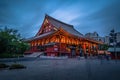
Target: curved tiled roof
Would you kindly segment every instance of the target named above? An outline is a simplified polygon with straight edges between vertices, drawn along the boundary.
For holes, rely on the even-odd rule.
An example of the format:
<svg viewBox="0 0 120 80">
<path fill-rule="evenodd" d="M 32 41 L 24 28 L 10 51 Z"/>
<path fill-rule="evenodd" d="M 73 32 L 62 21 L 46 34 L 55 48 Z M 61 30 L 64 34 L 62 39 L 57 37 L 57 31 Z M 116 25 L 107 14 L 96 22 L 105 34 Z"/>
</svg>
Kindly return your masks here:
<svg viewBox="0 0 120 80">
<path fill-rule="evenodd" d="M 58 20 L 50 16 L 46 15 L 45 16 L 45 20 L 47 17 L 47 19 L 51 24 L 57 28 L 63 27 L 61 28 L 63 29 L 69 33 L 76 36 L 80 37 L 84 37 L 83 34 L 82 34 L 76 30 L 74 29 L 73 25 L 68 24 Z M 51 34 L 55 32 L 53 31 L 46 33 L 38 35 L 39 36 L 35 36 L 31 38 L 27 39 L 27 41 L 29 41 L 41 38 Z"/>
<path fill-rule="evenodd" d="M 50 16 L 47 15 L 45 16 L 52 25 L 58 28 L 61 27 L 66 31 L 71 34 L 72 34 L 76 36 L 83 37 L 83 33 L 82 35 L 81 33 L 74 29 L 73 25 L 68 24 L 60 21 Z"/>
<path fill-rule="evenodd" d="M 99 42 L 94 40 L 88 39 L 85 37 L 84 36 L 84 35 L 79 32 L 78 31 L 74 29 L 73 25 L 68 24 L 58 20 L 50 16 L 46 15 L 45 14 L 45 19 L 43 20 L 47 19 L 51 24 L 52 25 L 57 28 L 59 29 L 60 28 L 64 29 L 64 30 L 70 34 L 71 34 L 78 37 L 82 37 L 83 39 L 97 43 L 101 43 Z M 35 36 L 26 40 L 27 41 L 35 40 L 41 38 L 48 36 L 54 33 L 56 31 L 52 31 L 50 32 L 44 33 L 37 36 Z"/>
</svg>

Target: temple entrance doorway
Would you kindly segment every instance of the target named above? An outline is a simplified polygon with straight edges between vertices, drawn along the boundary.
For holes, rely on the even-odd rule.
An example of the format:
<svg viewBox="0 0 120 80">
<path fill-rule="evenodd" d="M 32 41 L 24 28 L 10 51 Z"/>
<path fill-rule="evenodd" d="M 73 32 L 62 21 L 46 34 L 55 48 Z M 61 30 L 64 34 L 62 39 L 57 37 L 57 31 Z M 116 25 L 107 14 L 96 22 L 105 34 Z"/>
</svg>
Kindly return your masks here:
<svg viewBox="0 0 120 80">
<path fill-rule="evenodd" d="M 70 46 L 71 52 L 71 57 L 75 57 L 76 55 L 76 47 L 74 46 Z"/>
</svg>

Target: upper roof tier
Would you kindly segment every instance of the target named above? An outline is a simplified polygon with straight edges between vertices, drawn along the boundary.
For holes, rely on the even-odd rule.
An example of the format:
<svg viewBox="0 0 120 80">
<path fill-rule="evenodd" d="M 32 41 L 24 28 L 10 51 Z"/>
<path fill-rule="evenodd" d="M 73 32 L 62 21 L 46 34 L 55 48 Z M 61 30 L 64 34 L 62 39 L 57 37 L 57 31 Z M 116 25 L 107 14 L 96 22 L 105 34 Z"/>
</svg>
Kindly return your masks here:
<svg viewBox="0 0 120 80">
<path fill-rule="evenodd" d="M 76 30 L 74 29 L 73 25 L 68 24 L 58 20 L 46 14 L 45 17 L 45 19 L 46 17 L 48 21 L 54 26 L 58 28 L 61 27 L 66 31 L 71 34 L 75 35 L 76 36 L 83 37 L 83 34 L 82 34 Z"/>
<path fill-rule="evenodd" d="M 82 37 L 83 38 L 84 37 L 83 34 L 82 34 L 76 30 L 74 29 L 73 25 L 68 24 L 58 20 L 46 14 L 45 17 L 44 21 L 47 19 L 49 22 L 51 24 L 55 27 L 59 29 L 60 28 L 61 28 L 70 34 L 71 34 L 78 37 Z M 54 31 L 49 32 L 41 34 L 39 34 L 40 30 L 43 30 L 45 28 L 42 28 L 42 25 L 41 27 L 36 35 L 38 35 L 31 38 L 27 39 L 27 41 L 31 40 L 29 41 L 37 39 L 50 35 L 54 33 Z"/>
</svg>

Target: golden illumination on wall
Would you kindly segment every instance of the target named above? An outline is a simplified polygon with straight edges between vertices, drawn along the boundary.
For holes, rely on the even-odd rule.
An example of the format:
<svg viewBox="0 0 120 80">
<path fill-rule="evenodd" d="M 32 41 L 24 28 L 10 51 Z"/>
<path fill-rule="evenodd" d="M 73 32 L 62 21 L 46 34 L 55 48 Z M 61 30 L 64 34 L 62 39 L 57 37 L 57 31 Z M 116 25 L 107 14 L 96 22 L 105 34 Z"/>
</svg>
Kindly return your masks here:
<svg viewBox="0 0 120 80">
<path fill-rule="evenodd" d="M 71 41 L 69 37 L 68 40 L 68 44 L 71 44 Z"/>
<path fill-rule="evenodd" d="M 32 41 L 31 46 L 34 46 L 33 42 Z"/>
<path fill-rule="evenodd" d="M 66 49 L 69 53 L 71 51 L 70 48 L 66 47 Z"/>
<path fill-rule="evenodd" d="M 37 42 L 38 45 L 40 45 L 39 40 Z"/>
<path fill-rule="evenodd" d="M 65 41 L 65 43 L 69 44 L 68 43 L 68 38 L 66 38 Z"/>
<path fill-rule="evenodd" d="M 52 37 L 50 40 L 50 42 L 55 42 L 55 37 Z"/>
<path fill-rule="evenodd" d="M 63 43 L 65 43 L 65 37 L 63 35 L 61 41 Z"/>
<path fill-rule="evenodd" d="M 36 46 L 36 42 L 34 42 L 34 46 Z"/>
<path fill-rule="evenodd" d="M 55 42 L 59 42 L 59 38 L 56 37 L 55 40 Z"/>
<path fill-rule="evenodd" d="M 48 42 L 48 40 L 45 40 L 45 44 L 49 43 Z"/>
<path fill-rule="evenodd" d="M 76 43 L 74 41 L 74 39 L 71 39 L 72 44 Z"/>
</svg>

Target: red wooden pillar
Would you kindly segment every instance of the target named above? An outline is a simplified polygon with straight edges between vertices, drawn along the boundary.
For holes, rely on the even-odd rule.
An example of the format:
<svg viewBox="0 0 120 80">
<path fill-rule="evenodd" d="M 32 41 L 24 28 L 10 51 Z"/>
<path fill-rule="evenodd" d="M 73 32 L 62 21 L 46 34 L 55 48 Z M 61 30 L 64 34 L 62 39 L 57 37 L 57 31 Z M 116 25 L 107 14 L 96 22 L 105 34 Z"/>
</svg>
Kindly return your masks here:
<svg viewBox="0 0 120 80">
<path fill-rule="evenodd" d="M 62 36 L 60 34 L 59 36 L 59 54 L 61 57 L 61 40 Z"/>
<path fill-rule="evenodd" d="M 85 55 L 86 53 L 86 46 L 83 42 L 83 49 Z"/>
<path fill-rule="evenodd" d="M 98 56 L 98 43 L 96 46 L 96 51 Z"/>
</svg>

